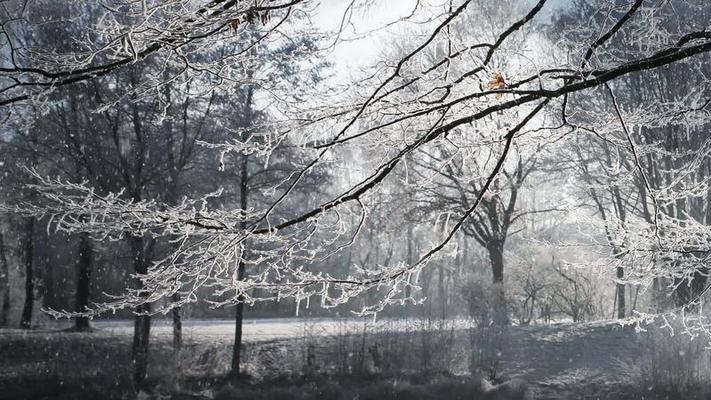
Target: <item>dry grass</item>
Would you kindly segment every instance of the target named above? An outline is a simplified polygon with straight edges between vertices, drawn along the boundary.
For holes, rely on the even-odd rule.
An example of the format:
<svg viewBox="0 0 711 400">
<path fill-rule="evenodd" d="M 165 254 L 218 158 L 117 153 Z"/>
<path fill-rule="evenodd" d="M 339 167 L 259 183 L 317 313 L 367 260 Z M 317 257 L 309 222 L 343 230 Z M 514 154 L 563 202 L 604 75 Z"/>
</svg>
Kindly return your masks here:
<svg viewBox="0 0 711 400">
<path fill-rule="evenodd" d="M 681 335 L 672 336 L 665 330 L 656 329 L 647 337 L 648 343 L 639 363 L 628 366 L 629 375 L 633 377 L 632 384 L 627 386 L 621 393 L 627 398 L 661 399 L 685 399 L 690 400 L 711 398 L 711 353 L 707 347 L 709 343 L 706 338 L 700 338 L 692 339 L 687 336 Z"/>
<path fill-rule="evenodd" d="M 318 399 L 341 400 L 357 399 L 362 400 L 437 400 L 441 399 L 454 400 L 524 400 L 530 398 L 530 393 L 525 385 L 511 384 L 492 386 L 482 379 L 470 377 L 436 376 L 427 378 L 419 377 L 402 378 L 398 379 L 373 377 L 366 379 L 352 377 L 311 379 L 307 381 L 286 383 L 282 380 L 277 384 L 264 384 L 246 387 L 228 384 L 217 393 L 214 400 L 314 400 Z"/>
</svg>

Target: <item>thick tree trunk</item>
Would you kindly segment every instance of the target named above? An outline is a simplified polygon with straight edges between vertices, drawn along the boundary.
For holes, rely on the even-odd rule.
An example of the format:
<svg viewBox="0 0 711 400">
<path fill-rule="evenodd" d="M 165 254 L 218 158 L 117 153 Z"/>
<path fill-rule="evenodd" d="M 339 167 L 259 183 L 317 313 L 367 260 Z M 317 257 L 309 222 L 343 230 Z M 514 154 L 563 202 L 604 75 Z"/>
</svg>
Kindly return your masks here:
<svg viewBox="0 0 711 400">
<path fill-rule="evenodd" d="M 498 243 L 494 243 L 486 247 L 488 252 L 491 264 L 492 272 L 493 283 L 502 283 L 504 279 L 504 271 L 503 250 L 503 246 Z"/>
<path fill-rule="evenodd" d="M 0 292 L 2 292 L 2 297 L 0 307 L 0 327 L 4 327 L 8 325 L 10 306 L 9 268 L 5 248 L 4 237 L 2 233 L 0 233 Z"/>
<path fill-rule="evenodd" d="M 23 248 L 24 256 L 25 278 L 25 299 L 20 322 L 20 328 L 25 329 L 31 328 L 34 299 L 34 272 L 33 267 L 34 245 L 34 218 L 28 218 L 25 223 L 25 234 Z"/>
<path fill-rule="evenodd" d="M 44 267 L 41 272 L 42 276 L 38 278 L 38 271 L 35 272 L 35 279 L 42 281 L 42 290 L 41 294 L 43 306 L 51 308 L 54 308 L 57 303 L 58 296 L 57 295 L 55 273 L 56 272 L 54 267 L 51 263 L 45 262 L 43 266 Z"/>
<path fill-rule="evenodd" d="M 77 287 L 75 303 L 75 312 L 83 312 L 88 311 L 90 290 L 90 279 L 92 263 L 92 251 L 91 242 L 88 234 L 85 233 L 80 235 L 78 262 L 78 270 Z M 78 330 L 90 330 L 90 325 L 89 318 L 84 316 L 75 318 L 75 328 Z"/>
<path fill-rule="evenodd" d="M 150 329 L 151 319 L 149 315 L 142 315 L 151 311 L 150 304 L 144 304 L 136 307 L 136 315 L 134 323 L 134 334 L 132 352 L 132 359 L 134 366 L 134 382 L 137 388 L 142 384 L 147 376 L 148 365 L 149 345 Z"/>
<path fill-rule="evenodd" d="M 149 303 L 140 305 L 135 309 L 136 314 L 134 324 L 134 334 L 132 350 L 132 360 L 134 367 L 134 383 L 138 388 L 143 383 L 147 375 L 148 366 L 149 344 L 151 318 L 149 314 L 152 308 Z M 129 240 L 134 257 L 134 269 L 137 274 L 144 274 L 148 272 L 148 258 L 147 253 L 151 252 L 144 247 L 144 242 L 141 237 L 131 236 Z M 136 281 L 137 289 L 141 289 L 143 284 L 139 277 Z"/>
<path fill-rule="evenodd" d="M 508 325 L 510 321 L 507 314 L 504 285 L 504 259 L 503 257 L 504 245 L 503 241 L 498 241 L 490 244 L 487 248 L 491 264 L 495 299 L 494 298 L 493 323 L 497 325 Z"/>
</svg>

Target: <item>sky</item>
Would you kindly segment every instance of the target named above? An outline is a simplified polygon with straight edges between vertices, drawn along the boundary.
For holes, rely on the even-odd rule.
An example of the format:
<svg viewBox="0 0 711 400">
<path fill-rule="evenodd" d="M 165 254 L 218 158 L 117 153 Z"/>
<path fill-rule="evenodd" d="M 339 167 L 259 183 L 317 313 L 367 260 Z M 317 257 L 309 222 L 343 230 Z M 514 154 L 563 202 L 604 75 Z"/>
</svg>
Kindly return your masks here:
<svg viewBox="0 0 711 400">
<path fill-rule="evenodd" d="M 381 49 L 398 34 L 393 27 L 381 30 L 384 26 L 410 14 L 416 4 L 416 0 L 390 0 L 388 1 L 376 1 L 366 9 L 355 10 L 352 14 L 350 20 L 350 24 L 346 26 L 341 37 L 342 41 L 337 45 L 333 52 L 333 57 L 337 69 L 346 70 L 341 72 L 348 73 L 348 69 L 356 69 L 371 64 Z M 350 0 L 322 0 L 317 6 L 315 15 L 313 20 L 316 25 L 324 29 L 337 31 L 341 23 Z M 371 30 L 380 30 L 373 34 L 363 35 Z"/>
<path fill-rule="evenodd" d="M 330 60 L 333 64 L 336 80 L 349 82 L 364 75 L 361 71 L 374 64 L 378 59 L 378 54 L 384 50 L 392 43 L 402 39 L 406 29 L 415 24 L 397 24 L 393 26 L 387 26 L 403 17 L 410 15 L 418 3 L 422 6 L 443 9 L 450 2 L 448 0 L 354 0 L 359 4 L 369 3 L 367 7 L 362 7 L 351 14 L 350 23 L 345 28 L 341 36 L 341 40 L 332 51 Z M 337 31 L 341 24 L 345 13 L 352 0 L 320 0 L 315 7 L 313 19 L 314 24 L 321 30 Z M 550 0 L 541 11 L 541 16 L 547 18 L 552 13 L 570 3 L 572 0 Z M 534 0 L 519 0 L 528 3 L 532 7 L 538 1 Z"/>
</svg>

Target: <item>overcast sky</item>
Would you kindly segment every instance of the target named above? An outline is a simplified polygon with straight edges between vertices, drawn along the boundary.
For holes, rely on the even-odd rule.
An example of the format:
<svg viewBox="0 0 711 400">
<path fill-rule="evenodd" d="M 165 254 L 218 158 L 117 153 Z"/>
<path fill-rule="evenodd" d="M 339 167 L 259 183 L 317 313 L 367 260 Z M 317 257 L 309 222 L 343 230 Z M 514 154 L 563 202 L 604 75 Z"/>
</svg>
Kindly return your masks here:
<svg viewBox="0 0 711 400">
<path fill-rule="evenodd" d="M 333 60 L 338 75 L 356 74 L 360 67 L 371 65 L 380 51 L 391 43 L 401 38 L 401 31 L 408 25 L 400 24 L 396 27 L 385 27 L 389 24 L 411 14 L 418 0 L 375 0 L 372 5 L 364 9 L 360 9 L 352 13 L 349 26 L 345 27 L 342 37 L 343 41 L 338 44 L 333 52 Z M 338 30 L 350 0 L 321 0 L 316 7 L 316 11 L 313 21 L 317 26 L 325 30 Z M 566 4 L 570 0 L 551 0 L 540 13 L 545 16 Z M 420 1 L 420 5 L 426 4 L 432 7 L 443 7 L 449 0 L 432 0 L 430 1 Z M 533 6 L 535 0 L 520 0 L 529 3 Z M 364 36 L 363 34 L 374 30 L 378 31 Z M 357 3 L 365 3 L 362 0 Z"/>
<path fill-rule="evenodd" d="M 378 1 L 371 7 L 355 11 L 351 16 L 350 20 L 351 24 L 345 27 L 342 37 L 343 41 L 337 45 L 333 53 L 337 68 L 346 74 L 348 69 L 356 69 L 371 64 L 380 50 L 397 35 L 395 28 L 380 29 L 404 16 L 409 15 L 415 6 L 417 0 L 389 0 L 387 1 Z M 322 0 L 318 6 L 314 19 L 314 23 L 321 28 L 334 31 L 338 29 L 350 0 Z M 362 38 L 363 34 L 373 30 L 379 31 Z"/>
</svg>

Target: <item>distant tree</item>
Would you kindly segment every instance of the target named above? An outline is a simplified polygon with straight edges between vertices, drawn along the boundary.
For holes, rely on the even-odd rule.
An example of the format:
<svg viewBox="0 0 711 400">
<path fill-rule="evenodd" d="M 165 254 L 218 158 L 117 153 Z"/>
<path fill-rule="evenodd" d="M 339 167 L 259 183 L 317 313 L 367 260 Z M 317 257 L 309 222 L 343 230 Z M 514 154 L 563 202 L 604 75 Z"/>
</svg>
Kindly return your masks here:
<svg viewBox="0 0 711 400">
<path fill-rule="evenodd" d="M 264 102 L 276 117 L 264 127 L 262 141 L 225 143 L 221 148 L 241 155 L 259 151 L 265 160 L 286 142 L 303 149 L 307 156 L 294 165 L 279 184 L 264 192 L 265 201 L 253 207 L 212 208 L 213 197 L 197 194 L 174 206 L 144 196 L 144 180 L 124 179 L 125 192 L 97 193 L 88 185 L 35 174 L 37 191 L 48 204 L 15 208 L 25 215 L 52 215 L 57 226 L 69 232 L 87 232 L 99 238 L 131 233 L 139 271 L 137 287 L 112 301 L 95 305 L 92 313 L 134 306 L 140 312 L 157 312 L 148 305 L 166 299 L 159 312 L 195 300 L 198 288 L 207 287 L 223 300 L 215 305 L 292 298 L 299 302 L 318 296 L 324 308 L 341 305 L 356 297 L 377 294 L 362 313 L 374 313 L 401 302 L 422 272 L 438 264 L 442 253 L 481 212 L 507 174 L 516 175 L 509 167 L 526 158 L 516 149 L 534 149 L 578 133 L 572 113 L 584 113 L 586 105 L 572 100 L 598 89 L 606 89 L 630 76 L 661 68 L 682 68 L 703 62 L 711 48 L 711 35 L 701 26 L 678 22 L 664 29 L 656 24 L 655 14 L 675 14 L 670 1 L 642 6 L 643 0 L 624 5 L 599 0 L 579 12 L 605 15 L 605 24 L 599 26 L 578 19 L 561 33 L 578 33 L 563 57 L 554 57 L 560 42 L 542 37 L 540 27 L 554 10 L 547 0 L 494 14 L 472 14 L 480 24 L 473 24 L 468 11 L 491 3 L 462 0 L 440 5 L 417 3 L 412 13 L 395 24 L 426 21 L 402 54 L 381 60 L 360 79 L 335 91 L 310 88 L 288 95 L 289 82 L 280 79 L 252 82 L 241 72 L 250 70 L 254 41 L 241 42 L 241 52 L 208 53 L 235 39 L 234 31 L 261 25 L 258 45 L 269 46 L 267 39 L 302 27 L 291 16 L 308 14 L 307 1 L 242 3 L 220 0 L 196 7 L 178 1 L 173 8 L 160 1 L 144 8 L 137 2 L 123 7 L 129 18 L 109 7 L 88 23 L 103 45 L 70 54 L 40 48 L 2 71 L 6 87 L 0 104 L 14 118 L 24 104 L 43 105 L 35 95 L 85 82 L 89 87 L 103 80 L 114 97 L 98 97 L 99 111 L 117 119 L 124 138 L 134 139 L 118 161 L 129 161 L 133 176 L 147 176 L 141 161 L 154 161 L 140 144 L 145 122 L 155 117 L 150 99 L 166 82 L 165 74 L 155 68 L 174 56 L 184 67 L 172 78 L 184 82 L 196 77 L 204 78 L 207 93 L 232 80 L 267 87 Z M 312 269 L 318 260 L 348 248 L 364 224 L 343 215 L 367 216 L 366 204 L 398 179 L 415 153 L 439 156 L 452 139 L 471 139 L 488 161 L 477 159 L 476 190 L 437 236 L 413 261 L 384 266 L 373 264 L 343 273 Z M 644 261 L 671 257 L 677 279 L 698 269 L 698 260 L 681 254 L 706 252 L 705 226 L 694 220 L 662 220 L 685 235 L 658 237 L 659 230 L 646 224 L 630 231 L 627 252 L 634 252 L 636 265 L 626 267 L 627 276 L 662 274 L 639 268 Z M 307 179 L 320 165 L 337 174 L 341 169 L 360 170 L 356 179 L 339 188 L 337 195 L 318 195 L 318 205 L 307 210 L 291 207 L 307 187 Z M 182 243 L 170 256 L 147 265 L 142 237 L 179 237 Z M 660 104 L 664 112 L 692 112 L 700 104 L 679 98 L 672 105 Z M 456 25 L 492 25 L 486 37 L 451 29 Z M 615 132 L 603 131 L 603 136 L 612 137 L 627 123 L 613 98 Z M 21 18 L 17 28 L 7 35 L 8 54 L 16 54 L 15 39 L 27 25 Z M 368 155 L 362 164 L 346 164 L 335 156 L 349 152 Z M 620 39 L 641 52 L 609 51 L 608 45 Z M 305 63 L 313 52 L 303 49 L 291 57 Z M 260 265 L 240 280 L 240 265 Z M 187 288 L 180 302 L 167 301 L 180 287 Z M 505 196 L 501 196 L 503 207 L 492 214 L 501 219 L 507 209 Z M 561 119 L 551 126 L 549 115 L 559 115 Z M 658 123 L 669 126 L 673 120 L 667 117 Z M 632 144 L 628 153 L 639 155 Z M 27 61 L 37 62 L 30 70 Z"/>
<path fill-rule="evenodd" d="M 10 283 L 9 279 L 10 269 L 7 254 L 6 245 L 3 232 L 0 232 L 0 291 L 2 294 L 0 309 L 0 326 L 5 327 L 8 325 L 9 315 L 11 306 Z"/>
<path fill-rule="evenodd" d="M 709 153 L 706 89 L 697 85 L 710 71 L 706 62 L 643 71 L 622 77 L 597 89 L 570 97 L 569 105 L 581 111 L 562 115 L 564 124 L 576 130 L 576 135 L 569 137 L 569 160 L 579 175 L 585 199 L 599 217 L 616 269 L 617 318 L 625 318 L 628 307 L 626 287 L 646 281 L 652 281 L 654 297 L 651 309 L 659 311 L 665 308 L 665 292 L 673 291 L 677 307 L 683 308 L 698 302 L 706 287 L 707 267 L 702 260 L 705 249 L 698 247 L 696 228 L 711 224 L 708 211 L 711 198 L 705 187 L 711 164 Z M 687 26 L 703 25 L 709 16 L 708 8 L 696 2 L 682 2 L 673 9 L 658 9 L 635 0 L 622 17 L 631 30 L 610 28 L 610 35 L 601 37 L 609 41 L 604 48 L 596 49 L 597 58 L 587 54 L 582 63 L 595 66 L 604 65 L 622 54 L 648 55 L 649 45 L 635 46 L 632 37 L 642 31 L 653 33 L 658 40 L 673 40 L 680 21 Z M 576 41 L 590 30 L 600 29 L 607 24 L 608 15 L 597 2 L 579 1 L 561 15 L 557 28 L 583 18 L 591 24 L 587 28 L 564 32 L 562 43 L 568 48 L 580 47 Z M 653 22 L 633 16 L 654 10 L 659 12 L 660 17 Z M 610 4 L 610 9 L 622 6 Z"/>
<path fill-rule="evenodd" d="M 22 260 L 24 269 L 25 281 L 25 297 L 22 310 L 20 322 L 20 328 L 29 330 L 32 326 L 32 321 L 35 297 L 34 242 L 34 236 L 35 218 L 31 217 L 26 217 L 24 223 L 24 230 L 21 244 L 22 250 Z"/>
</svg>

